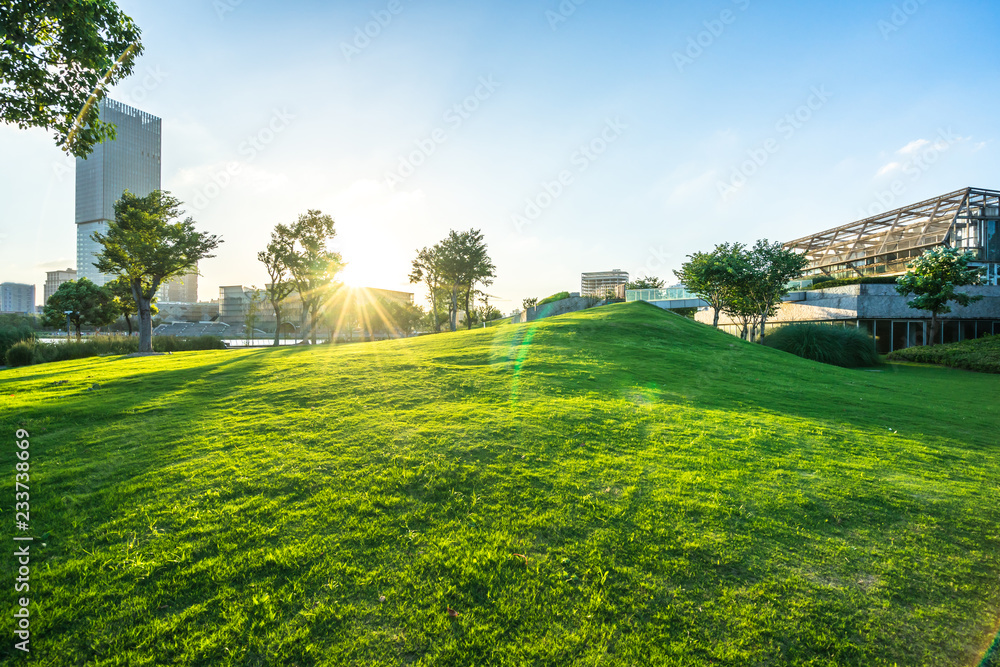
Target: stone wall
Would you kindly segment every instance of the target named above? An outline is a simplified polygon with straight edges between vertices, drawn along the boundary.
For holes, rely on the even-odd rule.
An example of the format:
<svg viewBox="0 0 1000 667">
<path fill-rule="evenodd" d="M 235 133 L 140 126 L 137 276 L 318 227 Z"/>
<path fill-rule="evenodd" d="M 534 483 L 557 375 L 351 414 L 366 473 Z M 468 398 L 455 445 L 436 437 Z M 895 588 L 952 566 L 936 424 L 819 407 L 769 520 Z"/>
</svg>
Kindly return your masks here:
<svg viewBox="0 0 1000 667">
<path fill-rule="evenodd" d="M 519 313 L 511 318 L 511 323 L 520 323 L 529 322 L 544 318 L 578 311 L 605 303 L 601 301 L 597 301 L 590 297 L 571 297 L 562 300 L 533 307 Z"/>
</svg>

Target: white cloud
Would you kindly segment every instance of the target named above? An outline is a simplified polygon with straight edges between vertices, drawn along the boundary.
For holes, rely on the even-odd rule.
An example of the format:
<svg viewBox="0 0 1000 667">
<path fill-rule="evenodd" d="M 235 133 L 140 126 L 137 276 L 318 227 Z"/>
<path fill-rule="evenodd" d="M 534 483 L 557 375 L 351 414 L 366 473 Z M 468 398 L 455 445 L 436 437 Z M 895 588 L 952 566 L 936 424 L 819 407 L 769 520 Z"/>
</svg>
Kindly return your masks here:
<svg viewBox="0 0 1000 667">
<path fill-rule="evenodd" d="M 902 167 L 901 163 L 893 161 L 881 167 L 877 173 L 877 177 L 881 177 L 899 169 Z"/>
<path fill-rule="evenodd" d="M 931 143 L 929 140 L 923 139 L 919 139 L 912 141 L 898 150 L 897 153 L 901 155 L 909 155 L 914 153 Z"/>
</svg>

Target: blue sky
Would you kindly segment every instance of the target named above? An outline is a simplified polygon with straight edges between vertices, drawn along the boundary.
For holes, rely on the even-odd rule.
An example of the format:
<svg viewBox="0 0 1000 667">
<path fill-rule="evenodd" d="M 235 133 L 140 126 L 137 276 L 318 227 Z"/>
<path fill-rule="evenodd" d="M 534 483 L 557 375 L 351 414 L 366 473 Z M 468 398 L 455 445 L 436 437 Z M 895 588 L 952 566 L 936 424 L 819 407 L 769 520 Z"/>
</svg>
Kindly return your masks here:
<svg viewBox="0 0 1000 667">
<path fill-rule="evenodd" d="M 556 0 L 470 3 L 394 0 L 345 3 L 184 0 L 168 3 L 120 2 L 142 28 L 146 52 L 112 96 L 163 118 L 163 186 L 183 200 L 200 227 L 225 238 L 217 258 L 202 264 L 201 299 L 217 298 L 219 285 L 265 283 L 266 274 L 255 258 L 274 226 L 314 207 L 334 216 L 350 283 L 413 291 L 406 278 L 414 251 L 442 239 L 450 229 L 482 228 L 499 274 L 489 292 L 505 313 L 519 307 L 522 298 L 579 289 L 579 272 L 617 268 L 669 279 L 687 254 L 723 241 L 788 240 L 965 186 L 1000 188 L 997 116 L 1000 9 L 989 2 L 868 2 L 806 3 L 720 0 L 682 7 L 659 3 Z M 75 265 L 73 162 L 62 156 L 47 133 L 0 125 L 0 281 L 35 282 L 40 300 L 45 271 Z"/>
</svg>

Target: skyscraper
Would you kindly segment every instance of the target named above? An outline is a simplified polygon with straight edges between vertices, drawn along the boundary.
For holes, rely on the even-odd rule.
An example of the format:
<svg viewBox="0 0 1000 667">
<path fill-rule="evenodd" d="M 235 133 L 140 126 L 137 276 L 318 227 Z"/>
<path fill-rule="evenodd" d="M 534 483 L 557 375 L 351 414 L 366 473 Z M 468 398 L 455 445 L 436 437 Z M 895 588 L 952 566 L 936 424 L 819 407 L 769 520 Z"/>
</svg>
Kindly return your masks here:
<svg viewBox="0 0 1000 667">
<path fill-rule="evenodd" d="M 65 271 L 59 270 L 46 273 L 46 281 L 43 294 L 44 294 L 43 305 L 47 303 L 50 297 L 58 290 L 59 286 L 68 281 L 77 279 L 77 271 L 69 267 Z"/>
<path fill-rule="evenodd" d="M 94 257 L 102 248 L 90 238 L 94 232 L 105 232 L 109 221 L 114 220 L 114 204 L 126 190 L 141 197 L 161 188 L 161 119 L 152 115 L 111 99 L 102 99 L 99 103 L 100 120 L 116 125 L 116 139 L 98 144 L 87 158 L 76 158 L 77 269 L 80 278 L 85 277 L 102 286 L 109 278 L 93 267 Z"/>
<path fill-rule="evenodd" d="M 35 285 L 6 282 L 0 284 L 0 312 L 7 313 L 20 313 L 31 314 L 35 313 Z"/>
</svg>

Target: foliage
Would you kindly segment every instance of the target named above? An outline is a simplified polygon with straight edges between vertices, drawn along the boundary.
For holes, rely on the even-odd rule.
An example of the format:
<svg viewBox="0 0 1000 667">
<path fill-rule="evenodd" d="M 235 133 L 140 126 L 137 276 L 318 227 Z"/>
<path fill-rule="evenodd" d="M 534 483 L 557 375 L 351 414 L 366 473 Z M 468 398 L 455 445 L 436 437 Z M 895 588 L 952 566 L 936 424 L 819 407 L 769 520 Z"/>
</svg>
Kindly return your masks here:
<svg viewBox="0 0 1000 667">
<path fill-rule="evenodd" d="M 665 282 L 664 280 L 654 276 L 648 276 L 626 283 L 626 290 L 660 289 L 664 288 Z"/>
<path fill-rule="evenodd" d="M 809 360 L 849 368 L 877 366 L 880 362 L 873 339 L 864 331 L 859 328 L 821 324 L 802 323 L 782 326 L 772 331 L 763 338 L 764 345 L 787 352 Z"/>
<path fill-rule="evenodd" d="M 570 293 L 567 291 L 563 291 L 550 296 L 540 300 L 536 305 L 539 306 L 570 298 Z"/>
<path fill-rule="evenodd" d="M 527 310 L 538 305 L 538 297 L 533 297 L 531 298 L 524 298 L 522 301 L 522 306 L 524 310 Z"/>
<path fill-rule="evenodd" d="M 112 292 L 108 289 L 97 285 L 85 277 L 78 280 L 71 280 L 61 284 L 55 293 L 51 295 L 44 308 L 43 319 L 47 326 L 56 328 L 65 324 L 67 320 L 66 311 L 72 311 L 68 316 L 70 322 L 76 331 L 77 340 L 81 335 L 81 327 L 85 325 L 105 326 L 115 321 L 120 314 Z"/>
<path fill-rule="evenodd" d="M 218 236 L 196 231 L 193 218 L 188 217 L 182 220 L 181 202 L 165 191 L 155 190 L 142 198 L 126 191 L 114 205 L 115 220 L 109 223 L 106 234 L 94 233 L 91 237 L 103 247 L 94 265 L 100 272 L 121 277 L 129 284 L 138 309 L 139 319 L 139 351 L 152 352 L 152 302 L 161 284 L 173 277 L 196 271 L 199 260 L 214 257 L 212 253 L 222 241 Z"/>
<path fill-rule="evenodd" d="M 135 298 L 133 294 L 128 280 L 122 277 L 118 277 L 103 286 L 109 291 L 113 298 L 116 307 L 119 313 L 126 321 L 128 334 L 132 336 L 133 330 L 131 318 L 138 313 L 138 306 Z M 150 313 L 154 316 L 159 312 L 156 303 L 155 296 L 150 302 Z"/>
<path fill-rule="evenodd" d="M 115 137 L 115 126 L 100 121 L 96 101 L 132 72 L 135 60 L 142 51 L 139 28 L 109 0 L 6 0 L 0 7 L 0 120 L 16 124 L 21 128 L 40 127 L 54 131 L 57 145 L 74 156 L 86 157 L 97 143 Z"/>
<path fill-rule="evenodd" d="M 27 328 L 33 330 L 37 330 L 41 328 L 40 318 L 34 314 L 14 313 L 0 313 L 0 327 Z"/>
<path fill-rule="evenodd" d="M 443 321 L 440 315 L 441 306 L 445 299 L 441 261 L 441 252 L 440 243 L 430 248 L 425 247 L 418 251 L 416 257 L 412 262 L 409 280 L 411 284 L 422 282 L 427 289 L 427 296 L 431 306 L 428 316 L 434 332 L 440 332 Z"/>
<path fill-rule="evenodd" d="M 258 253 L 257 259 L 265 265 L 270 281 L 266 289 L 267 297 L 275 314 L 276 325 L 273 345 L 277 347 L 280 343 L 281 326 L 284 322 L 282 315 L 284 301 L 296 290 L 296 283 L 292 277 L 286 261 L 291 257 L 294 251 L 294 241 L 289 237 L 290 229 L 282 225 L 278 225 L 272 232 L 269 242 L 265 250 Z"/>
<path fill-rule="evenodd" d="M 622 304 L 519 325 L 355 346 L 297 346 L 127 359 L 94 359 L 0 372 L 0 431 L 30 431 L 32 471 L 42 475 L 32 492 L 32 583 L 52 613 L 32 614 L 32 636 L 45 639 L 30 663 L 43 667 L 84 664 L 155 665 L 840 665 L 976 665 L 994 630 L 1000 590 L 1000 506 L 995 499 L 1000 459 L 994 455 L 1000 423 L 999 377 L 909 364 L 879 374 L 823 366 L 728 336 L 645 304 Z M 15 447 L 0 448 L 0 467 L 13 471 Z M 0 661 L 15 663 L 13 642 L 3 643 Z M 13 582 L 16 560 L 5 558 L 3 575 Z"/>
<path fill-rule="evenodd" d="M 813 278 L 813 283 L 809 286 L 801 288 L 802 291 L 824 289 L 835 287 L 859 284 L 896 284 L 896 276 L 870 276 L 840 279 L 835 279 L 825 276 Z"/>
<path fill-rule="evenodd" d="M 973 296 L 956 291 L 956 287 L 980 284 L 986 267 L 970 267 L 969 263 L 977 258 L 974 252 L 966 252 L 953 248 L 940 246 L 928 250 L 908 265 L 908 272 L 897 279 L 897 292 L 901 295 L 906 296 L 912 294 L 916 296 L 906 304 L 913 309 L 931 311 L 931 321 L 928 344 L 933 346 L 938 338 L 939 315 L 951 312 L 951 308 L 948 304 L 953 301 L 963 307 L 983 298 L 981 296 Z"/>
<path fill-rule="evenodd" d="M 53 343 L 36 342 L 18 344 L 30 350 L 31 355 L 28 363 L 37 364 L 81 359 L 91 357 L 131 354 L 139 351 L 139 341 L 137 337 L 117 336 L 95 336 L 80 341 Z M 190 338 L 179 338 L 167 336 L 157 337 L 156 344 L 159 352 L 168 352 L 218 350 L 226 347 L 220 338 L 213 336 L 202 336 Z M 24 355 L 24 351 L 19 351 L 18 355 Z"/>
<path fill-rule="evenodd" d="M 696 294 L 713 308 L 713 328 L 718 326 L 719 314 L 726 305 L 732 291 L 738 280 L 738 270 L 743 262 L 745 245 L 738 243 L 719 243 L 710 253 L 697 252 L 687 256 L 689 260 L 682 264 L 681 268 L 673 272 L 687 290 Z"/>
<path fill-rule="evenodd" d="M 329 249 L 328 244 L 336 236 L 335 223 L 332 217 L 314 208 L 299 216 L 296 222 L 289 226 L 279 224 L 276 228 L 276 234 L 285 241 L 274 248 L 281 253 L 280 260 L 287 269 L 302 301 L 303 314 L 308 320 L 303 328 L 303 341 L 310 339 L 315 344 L 322 310 L 335 292 L 334 283 L 336 276 L 344 266 L 341 255 Z"/>
<path fill-rule="evenodd" d="M 750 250 L 741 250 L 729 261 L 732 281 L 726 289 L 723 310 L 741 325 L 741 337 L 754 341 L 758 333 L 763 335 L 767 319 L 775 315 L 781 298 L 789 292 L 788 283 L 799 275 L 809 261 L 804 255 L 785 248 L 781 243 L 770 243 L 766 240 L 758 240 Z"/>
<path fill-rule="evenodd" d="M 480 230 L 471 229 L 463 232 L 450 231 L 448 237 L 435 246 L 437 263 L 442 285 L 447 286 L 450 294 L 449 305 L 450 327 L 453 332 L 457 327 L 457 315 L 460 310 L 465 311 L 467 328 L 471 328 L 473 320 L 474 297 L 478 291 L 477 286 L 490 286 L 495 278 L 495 267 L 488 254 L 488 249 Z"/>
<path fill-rule="evenodd" d="M 35 340 L 36 335 L 34 329 L 26 324 L 0 324 L 0 361 L 4 360 L 8 350 L 17 343 L 24 341 L 29 343 Z"/>
<path fill-rule="evenodd" d="M 916 346 L 893 351 L 888 358 L 895 361 L 905 361 L 936 364 L 985 373 L 1000 373 L 1000 334 L 977 339 L 932 346 Z"/>
<path fill-rule="evenodd" d="M 33 339 L 19 341 L 15 343 L 6 350 L 3 358 L 7 366 L 14 367 L 26 366 L 31 364 L 33 359 L 35 343 Z"/>
<path fill-rule="evenodd" d="M 395 300 L 379 298 L 379 303 L 382 313 L 393 332 L 403 336 L 407 336 L 413 333 L 420 322 L 424 320 L 425 314 L 420 306 L 410 303 L 401 303 Z"/>
</svg>

